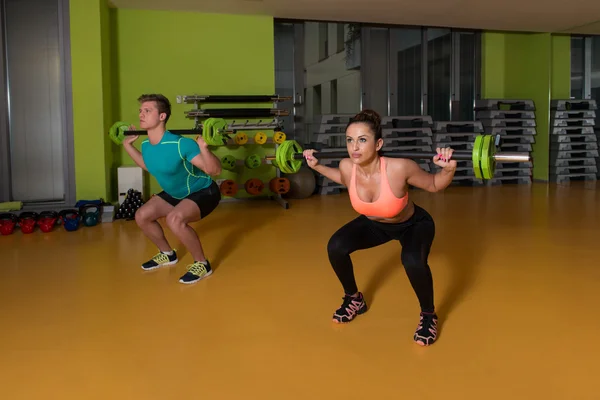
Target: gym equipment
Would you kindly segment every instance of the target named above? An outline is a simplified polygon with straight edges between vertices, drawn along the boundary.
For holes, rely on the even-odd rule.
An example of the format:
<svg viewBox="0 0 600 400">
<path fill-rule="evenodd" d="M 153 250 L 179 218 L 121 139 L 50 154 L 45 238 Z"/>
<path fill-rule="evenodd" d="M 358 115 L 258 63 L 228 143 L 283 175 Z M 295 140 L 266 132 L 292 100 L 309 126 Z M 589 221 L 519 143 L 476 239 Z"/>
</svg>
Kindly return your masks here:
<svg viewBox="0 0 600 400">
<path fill-rule="evenodd" d="M 253 169 L 257 168 L 262 165 L 262 160 L 260 156 L 256 154 L 251 154 L 246 158 L 245 163 L 246 167 L 250 168 L 248 169 Z"/>
<path fill-rule="evenodd" d="M 235 109 L 196 109 L 184 112 L 187 117 L 218 118 L 267 118 L 275 116 L 289 116 L 289 110 L 274 109 L 272 108 L 237 108 Z"/>
<path fill-rule="evenodd" d="M 37 225 L 39 226 L 41 231 L 45 233 L 51 232 L 57 222 L 59 218 L 57 212 L 53 211 L 44 211 L 39 214 L 39 217 L 37 221 Z"/>
<path fill-rule="evenodd" d="M 294 174 L 286 175 L 290 183 L 290 189 L 288 193 L 286 193 L 286 197 L 292 199 L 304 199 L 310 197 L 315 193 L 317 186 L 317 179 L 314 171 L 307 166 L 302 166 L 300 170 Z"/>
<path fill-rule="evenodd" d="M 8 235 L 12 234 L 18 222 L 18 219 L 16 215 L 12 213 L 0 213 L 0 235 Z"/>
<path fill-rule="evenodd" d="M 37 212 L 26 211 L 19 214 L 19 218 L 18 222 L 22 232 L 25 234 L 30 234 L 34 231 L 39 216 Z"/>
<path fill-rule="evenodd" d="M 278 144 L 282 144 L 286 139 L 286 136 L 284 132 L 278 131 L 274 133 L 273 137 L 273 141 Z"/>
<path fill-rule="evenodd" d="M 75 231 L 78 229 L 81 218 L 77 210 L 75 209 L 66 209 L 61 211 L 60 211 L 58 215 L 60 220 L 64 227 L 68 231 Z"/>
<path fill-rule="evenodd" d="M 81 216 L 84 226 L 91 227 L 97 225 L 100 215 L 100 207 L 96 205 L 92 204 L 87 204 L 80 207 L 79 212 Z"/>
<path fill-rule="evenodd" d="M 221 146 L 227 144 L 227 141 L 231 139 L 230 135 L 235 133 L 234 142 L 239 145 L 247 144 L 248 139 L 247 134 L 243 132 L 237 132 L 237 129 L 227 129 L 227 124 L 224 119 L 216 118 L 209 118 L 204 121 L 202 129 L 169 129 L 169 132 L 179 135 L 201 135 L 207 144 L 214 146 Z M 129 130 L 130 123 L 118 121 L 113 124 L 109 130 L 109 137 L 116 145 L 122 145 L 126 136 L 147 135 L 147 130 Z M 277 129 L 281 125 L 268 123 L 256 124 L 244 124 L 235 125 L 244 130 L 263 129 Z M 277 137 L 281 142 L 281 138 L 285 139 L 285 134 L 279 131 Z M 277 143 L 274 137 L 274 141 Z"/>
<path fill-rule="evenodd" d="M 244 187 L 247 193 L 253 195 L 257 195 L 261 193 L 264 189 L 265 185 L 262 181 L 256 178 L 251 178 L 245 182 Z"/>
<path fill-rule="evenodd" d="M 263 132 L 257 132 L 254 136 L 254 142 L 257 144 L 265 144 L 267 141 L 267 135 Z"/>
<path fill-rule="evenodd" d="M 237 184 L 232 180 L 226 180 L 221 183 L 220 187 L 220 191 L 222 195 L 229 196 L 233 196 L 237 193 L 238 189 Z"/>
<path fill-rule="evenodd" d="M 185 102 L 197 102 L 220 103 L 269 103 L 292 100 L 292 96 L 266 95 L 191 95 L 187 96 L 183 96 L 182 100 Z"/>
<path fill-rule="evenodd" d="M 135 214 L 139 208 L 145 204 L 142 198 L 142 194 L 138 191 L 131 188 L 127 191 L 127 195 L 121 204 L 115 215 L 115 219 L 124 219 L 128 221 L 135 219 Z"/>
<path fill-rule="evenodd" d="M 236 134 L 234 138 L 235 143 L 239 145 L 243 145 L 247 143 L 248 141 L 248 137 L 244 132 L 240 132 Z"/>
<path fill-rule="evenodd" d="M 289 179 L 282 177 L 277 177 L 270 180 L 269 184 L 269 188 L 273 193 L 280 194 L 284 194 L 290 191 L 290 183 Z"/>
<path fill-rule="evenodd" d="M 496 152 L 496 142 L 499 141 L 500 135 L 496 139 L 491 135 L 478 135 L 475 139 L 473 151 L 454 151 L 452 157 L 455 160 L 463 160 L 472 161 L 475 174 L 478 179 L 492 179 L 494 175 L 497 162 L 508 162 L 512 163 L 521 162 L 530 162 L 532 157 L 527 153 L 522 153 Z M 289 174 L 297 173 L 302 165 L 303 156 L 301 147 L 295 140 L 287 140 L 278 147 L 275 156 L 266 156 L 265 160 L 270 161 L 284 173 Z M 425 159 L 431 159 L 437 154 L 433 152 L 405 151 L 396 151 L 389 153 L 383 152 L 383 156 L 394 158 Z M 348 157 L 347 152 L 320 152 L 315 156 L 320 159 L 335 158 L 344 158 Z"/>
<path fill-rule="evenodd" d="M 223 169 L 230 171 L 234 170 L 237 163 L 237 161 L 235 157 L 231 155 L 226 155 L 221 158 L 221 165 Z"/>
</svg>

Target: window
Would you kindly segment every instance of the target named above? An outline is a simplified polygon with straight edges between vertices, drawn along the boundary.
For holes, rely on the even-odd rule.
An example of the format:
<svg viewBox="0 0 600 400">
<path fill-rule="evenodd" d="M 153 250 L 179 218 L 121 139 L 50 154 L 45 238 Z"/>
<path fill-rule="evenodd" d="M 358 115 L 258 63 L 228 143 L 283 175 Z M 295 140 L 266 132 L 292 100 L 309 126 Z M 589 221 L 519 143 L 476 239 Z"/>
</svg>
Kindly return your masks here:
<svg viewBox="0 0 600 400">
<path fill-rule="evenodd" d="M 365 51 L 362 62 L 364 107 L 372 108 L 384 115 L 428 115 L 437 121 L 460 120 L 473 120 L 475 116 L 474 109 L 474 102 L 480 87 L 479 74 L 481 52 L 478 32 L 439 28 L 401 27 L 365 27 L 364 47 Z"/>
</svg>

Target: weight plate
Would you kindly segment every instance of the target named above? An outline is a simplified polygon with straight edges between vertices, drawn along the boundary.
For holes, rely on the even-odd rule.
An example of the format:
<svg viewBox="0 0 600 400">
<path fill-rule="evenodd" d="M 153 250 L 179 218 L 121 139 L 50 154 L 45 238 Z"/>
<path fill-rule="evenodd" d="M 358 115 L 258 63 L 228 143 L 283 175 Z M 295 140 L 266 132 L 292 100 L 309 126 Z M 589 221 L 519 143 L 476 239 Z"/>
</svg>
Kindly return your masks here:
<svg viewBox="0 0 600 400">
<path fill-rule="evenodd" d="M 483 142 L 483 135 L 477 135 L 475 139 L 472 155 L 473 166 L 474 174 L 477 179 L 483 179 L 483 176 L 480 163 L 481 157 L 481 150 Z"/>
<path fill-rule="evenodd" d="M 248 141 L 248 137 L 245 133 L 241 132 L 240 132 L 236 134 L 234 139 L 235 143 L 239 145 L 243 145 L 247 143 Z"/>
<path fill-rule="evenodd" d="M 302 165 L 302 161 L 294 159 L 295 154 L 300 154 L 303 152 L 302 148 L 299 143 L 294 140 L 286 140 L 277 148 L 276 155 L 276 164 L 279 169 L 284 173 L 289 174 L 297 173 L 300 169 Z"/>
<path fill-rule="evenodd" d="M 493 162 L 494 141 L 492 135 L 486 135 L 483 139 L 483 143 L 481 153 L 481 168 L 484 179 L 488 180 L 493 178 L 493 172 L 494 167 Z"/>
<path fill-rule="evenodd" d="M 254 139 L 255 143 L 260 144 L 265 144 L 267 140 L 267 136 L 265 133 L 261 132 L 257 132 L 254 137 Z"/>
<path fill-rule="evenodd" d="M 274 142 L 278 144 L 282 144 L 286 139 L 286 136 L 284 132 L 283 132 L 277 131 L 279 132 L 275 132 L 273 138 Z"/>
<path fill-rule="evenodd" d="M 225 155 L 225 156 L 221 158 L 221 164 L 223 169 L 231 171 L 235 169 L 236 164 L 236 160 L 234 156 L 230 155 Z"/>
</svg>

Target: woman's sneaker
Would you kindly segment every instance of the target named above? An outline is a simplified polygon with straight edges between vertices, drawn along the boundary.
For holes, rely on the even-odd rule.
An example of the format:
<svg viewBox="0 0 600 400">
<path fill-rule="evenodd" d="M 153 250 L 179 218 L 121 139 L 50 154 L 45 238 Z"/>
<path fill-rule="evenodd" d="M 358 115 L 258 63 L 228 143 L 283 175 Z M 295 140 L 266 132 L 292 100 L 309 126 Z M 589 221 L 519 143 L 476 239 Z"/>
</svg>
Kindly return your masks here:
<svg viewBox="0 0 600 400">
<path fill-rule="evenodd" d="M 177 255 L 174 249 L 172 255 L 168 255 L 164 253 L 160 252 L 142 265 L 141 268 L 147 271 L 153 270 L 165 266 L 173 265 L 178 262 Z"/>
<path fill-rule="evenodd" d="M 354 319 L 357 315 L 365 313 L 368 309 L 367 305 L 364 299 L 363 294 L 359 292 L 357 297 L 353 297 L 347 294 L 343 298 L 343 303 L 339 309 L 334 313 L 333 317 L 333 321 L 337 323 L 347 323 Z"/>
<path fill-rule="evenodd" d="M 422 346 L 428 346 L 432 344 L 436 341 L 437 337 L 437 324 L 438 318 L 435 313 L 423 313 L 423 311 L 420 315 L 420 321 L 416 331 L 414 335 L 414 341 L 418 344 Z"/>
</svg>

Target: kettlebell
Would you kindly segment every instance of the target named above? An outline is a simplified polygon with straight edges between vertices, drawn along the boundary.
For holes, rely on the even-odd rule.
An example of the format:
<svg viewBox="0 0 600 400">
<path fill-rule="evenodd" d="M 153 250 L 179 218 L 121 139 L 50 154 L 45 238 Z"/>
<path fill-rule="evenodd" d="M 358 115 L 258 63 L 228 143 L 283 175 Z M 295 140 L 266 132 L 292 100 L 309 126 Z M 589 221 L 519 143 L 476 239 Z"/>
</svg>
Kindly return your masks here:
<svg viewBox="0 0 600 400">
<path fill-rule="evenodd" d="M 66 209 L 68 210 L 63 210 L 59 213 L 59 217 L 63 225 L 67 231 L 75 231 L 78 229 L 81 218 L 77 210 L 73 209 Z"/>
<path fill-rule="evenodd" d="M 0 235 L 8 235 L 12 234 L 17 224 L 18 220 L 17 216 L 12 213 L 2 213 L 0 216 Z"/>
<path fill-rule="evenodd" d="M 39 226 L 41 231 L 45 233 L 51 232 L 54 226 L 55 226 L 58 219 L 58 213 L 54 211 L 44 211 L 39 214 L 39 218 L 37 222 L 38 226 Z"/>
<path fill-rule="evenodd" d="M 87 204 L 80 207 L 79 211 L 79 215 L 80 215 L 84 225 L 89 227 L 97 225 L 99 219 L 100 211 L 99 207 L 95 205 L 91 204 Z"/>
<path fill-rule="evenodd" d="M 21 231 L 25 234 L 32 234 L 37 224 L 38 216 L 36 212 L 26 211 L 19 214 L 19 224 Z"/>
</svg>

